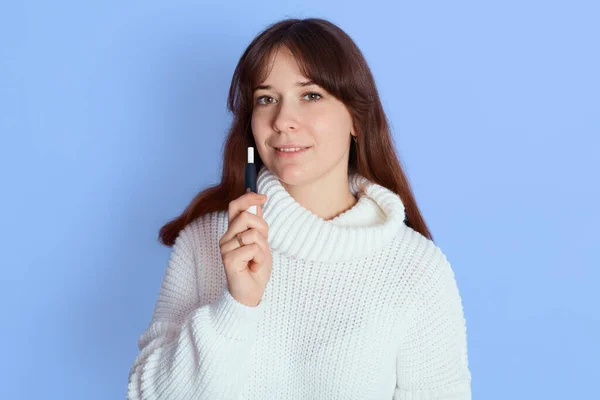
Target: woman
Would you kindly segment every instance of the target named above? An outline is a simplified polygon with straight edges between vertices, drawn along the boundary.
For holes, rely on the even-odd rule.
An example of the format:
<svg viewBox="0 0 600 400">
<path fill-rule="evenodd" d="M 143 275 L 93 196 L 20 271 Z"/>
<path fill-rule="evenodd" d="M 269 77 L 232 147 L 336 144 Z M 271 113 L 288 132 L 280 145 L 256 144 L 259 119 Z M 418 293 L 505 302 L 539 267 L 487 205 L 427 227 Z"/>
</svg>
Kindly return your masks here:
<svg viewBox="0 0 600 400">
<path fill-rule="evenodd" d="M 461 300 L 449 261 L 433 242 L 396 155 L 385 116 L 371 72 L 355 43 L 338 27 L 323 19 L 290 19 L 273 24 L 255 38 L 240 59 L 233 77 L 227 105 L 235 117 L 225 146 L 222 182 L 198 194 L 181 216 L 164 226 L 159 234 L 163 243 L 173 247 L 150 326 L 139 339 L 140 352 L 129 371 L 128 399 L 470 399 L 470 372 L 468 367 L 466 329 Z M 258 193 L 244 193 L 244 170 L 248 145 L 257 148 Z M 257 215 L 243 211 L 254 205 L 258 206 Z"/>
</svg>

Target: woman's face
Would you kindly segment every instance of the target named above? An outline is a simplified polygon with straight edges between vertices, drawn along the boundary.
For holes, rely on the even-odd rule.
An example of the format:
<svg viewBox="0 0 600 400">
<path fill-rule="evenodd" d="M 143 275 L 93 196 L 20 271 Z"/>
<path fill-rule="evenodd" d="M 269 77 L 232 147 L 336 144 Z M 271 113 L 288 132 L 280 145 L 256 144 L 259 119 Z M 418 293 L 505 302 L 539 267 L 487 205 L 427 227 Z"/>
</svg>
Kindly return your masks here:
<svg viewBox="0 0 600 400">
<path fill-rule="evenodd" d="M 346 179 L 351 136 L 354 132 L 351 115 L 345 105 L 316 84 L 310 84 L 309 79 L 302 75 L 291 53 L 285 47 L 276 52 L 271 71 L 268 76 L 254 92 L 253 101 L 254 102 L 251 125 L 258 152 L 264 164 L 281 180 L 290 185 L 301 185 L 312 182 L 320 178 L 334 177 Z M 281 152 L 276 148 L 287 145 L 293 145 L 307 149 L 297 153 Z"/>
</svg>

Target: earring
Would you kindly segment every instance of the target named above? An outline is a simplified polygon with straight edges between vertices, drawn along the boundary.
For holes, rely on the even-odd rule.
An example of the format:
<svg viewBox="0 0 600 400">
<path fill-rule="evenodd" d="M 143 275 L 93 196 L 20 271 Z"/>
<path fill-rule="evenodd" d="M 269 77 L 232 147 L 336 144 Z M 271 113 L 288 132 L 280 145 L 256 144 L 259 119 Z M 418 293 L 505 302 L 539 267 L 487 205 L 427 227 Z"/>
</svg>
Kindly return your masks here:
<svg viewBox="0 0 600 400">
<path fill-rule="evenodd" d="M 353 135 L 352 136 L 352 137 L 355 143 L 357 144 L 357 137 Z"/>
</svg>

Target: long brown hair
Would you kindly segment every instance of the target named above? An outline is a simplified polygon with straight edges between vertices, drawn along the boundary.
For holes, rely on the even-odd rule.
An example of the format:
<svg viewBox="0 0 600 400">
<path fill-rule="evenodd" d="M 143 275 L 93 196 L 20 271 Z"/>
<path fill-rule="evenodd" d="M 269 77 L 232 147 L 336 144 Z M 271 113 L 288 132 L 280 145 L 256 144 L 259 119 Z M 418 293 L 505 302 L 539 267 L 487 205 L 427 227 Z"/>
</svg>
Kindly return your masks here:
<svg viewBox="0 0 600 400">
<path fill-rule="evenodd" d="M 433 239 L 419 210 L 409 183 L 397 157 L 387 121 L 372 74 L 361 52 L 352 39 L 340 28 L 327 20 L 310 18 L 306 19 L 286 19 L 269 26 L 254 38 L 240 58 L 233 75 L 228 98 L 228 108 L 233 114 L 233 120 L 225 143 L 221 182 L 198 193 L 183 212 L 160 229 L 159 240 L 167 246 L 172 246 L 180 231 L 193 220 L 206 213 L 228 210 L 228 203 L 244 194 L 244 171 L 248 146 L 255 146 L 251 125 L 253 101 L 253 88 L 269 76 L 267 65 L 273 52 L 283 46 L 293 54 L 303 74 L 344 103 L 351 113 L 358 143 L 351 141 L 348 169 L 349 173 L 356 172 L 399 195 L 405 207 L 406 224 L 426 237 Z M 257 153 L 254 161 L 259 171 L 263 164 Z"/>
</svg>

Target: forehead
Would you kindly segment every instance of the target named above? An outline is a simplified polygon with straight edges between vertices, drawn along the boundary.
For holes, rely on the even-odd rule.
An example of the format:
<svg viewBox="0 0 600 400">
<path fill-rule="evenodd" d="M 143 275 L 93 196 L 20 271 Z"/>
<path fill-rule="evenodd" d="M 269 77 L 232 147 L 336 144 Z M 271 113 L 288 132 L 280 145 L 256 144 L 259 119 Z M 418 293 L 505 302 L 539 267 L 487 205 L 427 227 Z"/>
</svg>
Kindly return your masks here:
<svg viewBox="0 0 600 400">
<path fill-rule="evenodd" d="M 281 79 L 296 78 L 306 78 L 302 73 L 298 62 L 292 53 L 286 47 L 282 47 L 278 49 L 274 49 L 267 59 L 260 74 L 263 79 L 260 83 L 271 81 L 276 81 Z"/>
</svg>

